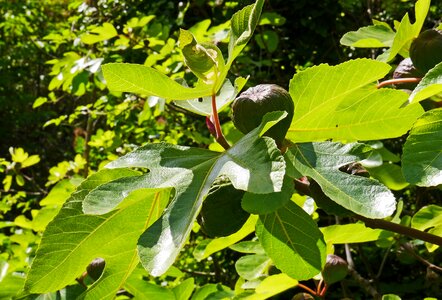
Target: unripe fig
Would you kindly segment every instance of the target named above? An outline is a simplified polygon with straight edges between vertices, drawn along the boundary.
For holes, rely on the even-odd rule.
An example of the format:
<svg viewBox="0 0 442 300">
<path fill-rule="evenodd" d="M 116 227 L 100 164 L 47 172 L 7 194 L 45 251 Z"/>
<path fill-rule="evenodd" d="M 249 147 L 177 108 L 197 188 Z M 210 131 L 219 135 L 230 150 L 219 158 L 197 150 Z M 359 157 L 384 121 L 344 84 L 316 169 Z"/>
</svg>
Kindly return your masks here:
<svg viewBox="0 0 442 300">
<path fill-rule="evenodd" d="M 442 62 L 442 31 L 437 29 L 428 29 L 430 30 L 423 31 L 412 43 L 410 47 L 410 57 L 415 67 L 421 72 L 425 73 L 439 63 Z"/>
<path fill-rule="evenodd" d="M 298 293 L 291 299 L 294 300 L 311 300 L 311 299 L 313 300 L 314 298 L 313 296 L 307 293 Z"/>
<path fill-rule="evenodd" d="M 348 265 L 346 261 L 337 255 L 336 255 L 331 254 L 327 255 L 326 263 L 323 270 L 322 271 L 322 275 L 324 282 L 328 285 L 330 285 L 336 282 L 338 282 L 345 278 L 348 273 Z"/>
<path fill-rule="evenodd" d="M 260 125 L 263 117 L 266 113 L 274 111 L 285 111 L 289 114 L 278 123 L 268 130 L 265 135 L 273 138 L 280 147 L 290 126 L 294 112 L 294 104 L 289 93 L 283 88 L 274 84 L 260 84 L 245 91 L 238 97 L 234 100 L 232 107 L 233 114 L 232 116 L 233 122 L 238 129 L 245 134 L 249 132 Z"/>
<path fill-rule="evenodd" d="M 424 74 L 416 69 L 413 64 L 412 60 L 409 58 L 404 58 L 398 65 L 395 70 L 393 74 L 393 78 L 395 79 L 410 78 L 419 78 L 423 77 Z M 417 83 L 405 83 L 403 84 L 399 84 L 396 88 L 412 90 L 417 86 Z"/>
<path fill-rule="evenodd" d="M 205 233 L 210 237 L 218 237 L 227 236 L 234 233 L 239 230 L 249 217 L 249 213 L 243 210 L 241 206 L 241 201 L 245 191 L 235 189 L 229 179 L 225 176 L 221 176 L 216 179 L 203 203 L 201 211 L 198 220 L 202 230 Z"/>
<path fill-rule="evenodd" d="M 100 258 L 95 258 L 87 267 L 86 269 L 88 274 L 92 279 L 97 280 L 101 275 L 103 271 L 105 266 L 105 262 L 104 259 Z"/>
</svg>

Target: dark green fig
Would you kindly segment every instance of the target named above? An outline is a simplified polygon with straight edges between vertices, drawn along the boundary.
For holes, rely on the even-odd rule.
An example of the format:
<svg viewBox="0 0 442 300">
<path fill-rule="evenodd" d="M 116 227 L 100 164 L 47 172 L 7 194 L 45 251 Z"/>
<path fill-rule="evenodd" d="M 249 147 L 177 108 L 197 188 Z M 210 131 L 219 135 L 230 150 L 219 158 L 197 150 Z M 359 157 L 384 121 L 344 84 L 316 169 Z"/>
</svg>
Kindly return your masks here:
<svg viewBox="0 0 442 300">
<path fill-rule="evenodd" d="M 241 206 L 241 201 L 245 191 L 235 189 L 229 179 L 225 176 L 221 176 L 216 179 L 203 203 L 201 211 L 198 220 L 202 230 L 206 234 L 210 237 L 218 237 L 227 236 L 236 232 L 240 229 L 249 217 L 249 213 L 243 210 Z"/>
<path fill-rule="evenodd" d="M 442 62 L 442 31 L 437 29 L 430 29 L 420 33 L 420 34 L 412 43 L 410 47 L 410 57 L 415 67 L 421 72 L 425 73 L 439 63 Z"/>
<path fill-rule="evenodd" d="M 232 107 L 233 114 L 232 116 L 233 122 L 238 129 L 245 134 L 249 132 L 260 125 L 263 117 L 266 113 L 274 111 L 285 111 L 289 114 L 277 124 L 268 130 L 265 135 L 273 138 L 280 147 L 290 126 L 294 112 L 294 104 L 289 93 L 283 88 L 274 84 L 260 84 L 245 91 L 238 97 L 234 100 Z"/>
<path fill-rule="evenodd" d="M 327 285 L 331 285 L 332 284 L 340 281 L 345 278 L 348 273 L 348 265 L 346 261 L 337 255 L 336 255 L 331 254 L 327 255 L 326 263 L 321 273 L 324 281 Z"/>
<path fill-rule="evenodd" d="M 86 269 L 88 274 L 92 279 L 97 280 L 101 275 L 103 271 L 105 266 L 105 262 L 104 259 L 100 258 L 95 258 L 87 267 Z"/>
<path fill-rule="evenodd" d="M 393 78 L 395 79 L 410 78 L 420 78 L 424 76 L 424 74 L 416 69 L 413 64 L 412 60 L 409 58 L 404 58 L 398 65 L 395 70 L 393 74 Z M 417 83 L 405 83 L 397 85 L 397 88 L 401 89 L 405 89 L 412 90 L 417 86 Z"/>
</svg>

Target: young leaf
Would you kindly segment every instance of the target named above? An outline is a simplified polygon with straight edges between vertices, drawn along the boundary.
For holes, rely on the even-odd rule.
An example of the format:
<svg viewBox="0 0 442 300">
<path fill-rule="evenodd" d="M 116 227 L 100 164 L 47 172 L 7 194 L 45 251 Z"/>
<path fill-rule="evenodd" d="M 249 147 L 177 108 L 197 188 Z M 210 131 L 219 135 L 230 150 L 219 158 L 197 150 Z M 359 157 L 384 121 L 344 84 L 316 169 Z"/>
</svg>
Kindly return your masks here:
<svg viewBox="0 0 442 300">
<path fill-rule="evenodd" d="M 373 25 L 360 28 L 356 31 L 352 31 L 347 33 L 341 38 L 340 43 L 343 45 L 353 47 L 368 48 L 391 47 L 395 34 L 393 30 L 389 26 L 379 25 Z"/>
<path fill-rule="evenodd" d="M 175 81 L 153 68 L 136 64 L 110 63 L 102 66 L 103 74 L 107 82 L 107 86 L 111 91 L 124 92 L 128 92 L 145 95 L 154 96 L 167 99 L 176 100 L 185 100 L 198 98 L 208 96 L 210 96 L 212 92 L 212 87 L 209 85 L 201 84 L 193 88 L 186 87 Z"/>
<path fill-rule="evenodd" d="M 247 190 L 252 190 L 258 193 L 267 193 L 281 190 L 285 169 L 285 161 L 272 138 L 259 138 L 270 125 L 274 124 L 287 114 L 279 112 L 273 112 L 265 116 L 261 125 L 242 138 L 238 143 L 224 153 L 221 154 L 207 150 L 161 144 L 153 144 L 147 145 L 111 163 L 108 167 L 137 167 L 150 168 L 152 175 L 147 174 L 131 180 L 125 179 L 116 180 L 97 188 L 89 195 L 88 200 L 103 198 L 102 196 L 110 187 L 114 187 L 117 191 L 114 195 L 108 194 L 105 199 L 107 210 L 117 207 L 124 197 L 135 189 L 170 186 L 175 188 L 175 196 L 166 210 L 162 218 L 156 222 L 141 235 L 138 245 L 138 250 L 143 266 L 153 275 L 161 275 L 170 267 L 183 246 L 201 207 L 203 199 L 207 194 L 211 185 L 218 175 L 227 175 L 236 189 Z M 88 212 L 96 207 L 102 212 L 98 201 L 88 201 Z M 184 177 L 188 180 L 174 180 L 175 176 Z M 118 190 L 117 185 L 121 185 L 125 188 Z M 169 175 L 162 178 L 161 172 Z"/>
<path fill-rule="evenodd" d="M 430 5 L 431 0 L 418 0 L 415 5 L 415 22 L 411 24 L 408 13 L 403 17 L 399 25 L 395 36 L 391 48 L 376 59 L 386 62 L 391 61 L 398 53 L 405 57 L 408 57 L 408 47 L 412 40 L 418 36 L 427 15 Z"/>
<path fill-rule="evenodd" d="M 423 186 L 435 186 L 442 183 L 442 108 L 427 111 L 417 122 L 416 122 L 409 135 L 403 149 L 402 164 L 403 172 L 406 180 L 412 184 Z"/>
<path fill-rule="evenodd" d="M 86 299 L 113 299 L 118 290 L 135 267 L 138 262 L 136 250 L 136 244 L 139 236 L 155 219 L 159 217 L 169 198 L 169 190 L 158 192 L 145 193 L 130 205 L 101 216 L 84 215 L 82 211 L 82 201 L 91 190 L 102 184 L 118 178 L 136 176 L 138 172 L 121 169 L 103 170 L 93 175 L 84 181 L 63 207 L 55 219 L 47 227 L 25 283 L 25 290 L 34 293 L 42 293 L 58 290 L 71 283 L 86 270 L 86 266 L 95 258 L 100 257 L 105 260 L 106 265 L 102 275 L 82 296 Z"/>
<path fill-rule="evenodd" d="M 383 218 L 389 216 L 394 212 L 396 203 L 395 198 L 391 191 L 374 179 L 348 174 L 339 170 L 343 166 L 366 159 L 371 153 L 371 148 L 365 145 L 356 143 L 343 145 L 338 143 L 325 142 L 323 143 L 310 143 L 293 145 L 290 149 L 294 156 L 294 167 L 305 176 L 309 176 L 319 184 L 323 192 L 331 199 L 345 208 L 363 216 L 371 218 Z"/>
<path fill-rule="evenodd" d="M 228 50 L 229 54 L 228 65 L 230 65 L 243 49 L 250 39 L 259 21 L 264 1 L 265 0 L 257 0 L 255 4 L 247 6 L 242 9 L 234 14 L 231 19 L 231 33 Z"/>
<path fill-rule="evenodd" d="M 407 132 L 415 121 L 424 112 L 420 105 L 409 105 L 405 107 L 401 107 L 407 100 L 408 95 L 402 91 L 390 89 L 378 89 L 370 83 L 383 77 L 388 73 L 390 66 L 384 63 L 367 59 L 358 59 L 345 62 L 336 66 L 321 65 L 313 67 L 294 75 L 290 83 L 290 93 L 295 105 L 294 117 L 286 138 L 294 142 L 321 141 L 331 139 L 338 141 L 372 140 L 390 138 L 400 136 Z"/>
<path fill-rule="evenodd" d="M 323 237 L 316 224 L 306 212 L 293 202 L 290 201 L 287 205 L 272 213 L 264 215 L 261 215 L 256 227 L 256 233 L 266 253 L 273 261 L 276 267 L 291 277 L 297 279 L 305 280 L 311 278 L 319 273 L 325 264 L 326 254 L 325 244 Z"/>
<path fill-rule="evenodd" d="M 434 67 L 428 71 L 419 83 L 410 96 L 409 101 L 412 103 L 418 102 L 440 93 L 442 93 L 442 62 Z"/>
<path fill-rule="evenodd" d="M 224 59 L 220 50 L 216 45 L 210 44 L 202 44 L 198 43 L 192 33 L 181 28 L 180 33 L 179 42 L 184 58 L 185 63 L 196 76 L 201 79 L 207 84 L 215 84 L 218 79 L 220 71 L 223 71 L 225 64 Z"/>
</svg>

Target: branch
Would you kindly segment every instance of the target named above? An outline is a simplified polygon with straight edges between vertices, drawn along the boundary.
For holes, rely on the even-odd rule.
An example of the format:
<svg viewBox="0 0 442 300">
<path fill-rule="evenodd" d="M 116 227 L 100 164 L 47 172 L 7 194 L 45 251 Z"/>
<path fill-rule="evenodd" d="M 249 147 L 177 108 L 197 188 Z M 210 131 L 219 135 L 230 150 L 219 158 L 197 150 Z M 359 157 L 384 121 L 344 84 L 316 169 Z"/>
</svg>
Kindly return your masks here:
<svg viewBox="0 0 442 300">
<path fill-rule="evenodd" d="M 354 215 L 353 217 L 364 222 L 368 227 L 376 229 L 383 229 L 394 232 L 411 237 L 417 239 L 437 245 L 442 246 L 442 237 L 437 236 L 426 232 L 422 231 L 416 229 L 391 222 L 380 219 L 370 219 L 363 216 L 358 215 Z"/>
<path fill-rule="evenodd" d="M 360 215 L 354 214 L 353 217 L 358 220 L 363 221 L 368 227 L 376 229 L 382 229 L 394 232 L 437 245 L 442 246 L 442 237 L 422 231 L 416 229 L 391 222 L 380 219 L 371 219 Z M 295 180 L 295 189 L 303 194 L 311 196 L 310 184 L 304 176 L 301 180 Z"/>
</svg>

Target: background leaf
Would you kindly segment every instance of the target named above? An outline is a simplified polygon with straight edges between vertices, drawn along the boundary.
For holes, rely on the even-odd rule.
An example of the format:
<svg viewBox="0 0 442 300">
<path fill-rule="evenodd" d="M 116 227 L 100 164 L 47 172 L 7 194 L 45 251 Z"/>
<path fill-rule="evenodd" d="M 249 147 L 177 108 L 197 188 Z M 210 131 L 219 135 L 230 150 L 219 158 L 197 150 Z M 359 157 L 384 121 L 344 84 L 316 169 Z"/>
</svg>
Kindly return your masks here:
<svg viewBox="0 0 442 300">
<path fill-rule="evenodd" d="M 322 234 L 319 230 L 316 224 L 306 212 L 293 202 L 289 202 L 287 205 L 272 213 L 264 215 L 261 215 L 256 227 L 256 233 L 266 253 L 272 260 L 277 268 L 291 277 L 296 279 L 303 280 L 309 279 L 318 274 L 324 265 L 326 256 L 325 245 Z"/>
<path fill-rule="evenodd" d="M 321 65 L 313 67 L 294 75 L 290 83 L 290 93 L 295 104 L 295 108 L 293 120 L 288 132 L 286 138 L 294 142 L 321 141 L 331 139 L 341 141 L 372 140 L 390 138 L 400 136 L 407 132 L 415 121 L 423 112 L 421 105 L 409 105 L 405 107 L 401 107 L 407 100 L 407 94 L 399 90 L 387 89 L 378 89 L 370 83 L 383 77 L 388 73 L 390 66 L 384 63 L 367 59 L 358 59 L 345 62 L 336 66 Z"/>
<path fill-rule="evenodd" d="M 338 143 L 325 142 L 320 143 L 295 144 L 290 149 L 294 156 L 294 167 L 305 176 L 308 176 L 315 180 L 321 187 L 322 191 L 331 199 L 343 207 L 361 215 L 371 218 L 383 218 L 389 216 L 394 212 L 396 203 L 395 198 L 391 191 L 377 181 L 370 178 L 348 174 L 339 170 L 340 167 L 365 159 L 372 153 L 368 146 L 356 143 L 343 145 Z"/>
<path fill-rule="evenodd" d="M 427 111 L 417 122 L 416 122 L 409 135 L 403 149 L 402 164 L 403 172 L 406 180 L 411 183 L 421 186 L 435 186 L 442 183 L 442 108 Z"/>
<path fill-rule="evenodd" d="M 377 25 L 373 25 L 360 28 L 356 31 L 351 31 L 347 33 L 339 40 L 342 45 L 353 47 L 369 48 L 390 47 L 392 44 L 395 34 L 393 30 L 388 26 L 379 24 Z"/>
</svg>

